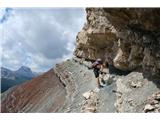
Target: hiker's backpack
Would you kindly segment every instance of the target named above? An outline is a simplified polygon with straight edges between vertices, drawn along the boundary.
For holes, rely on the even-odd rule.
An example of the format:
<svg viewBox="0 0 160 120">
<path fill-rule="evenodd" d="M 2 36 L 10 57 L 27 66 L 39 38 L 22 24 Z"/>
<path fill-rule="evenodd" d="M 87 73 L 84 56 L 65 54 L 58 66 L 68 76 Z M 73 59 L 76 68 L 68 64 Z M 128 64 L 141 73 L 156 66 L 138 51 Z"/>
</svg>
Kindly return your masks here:
<svg viewBox="0 0 160 120">
<path fill-rule="evenodd" d="M 97 68 L 98 65 L 100 65 L 100 63 L 96 61 L 92 64 L 92 68 Z"/>
</svg>

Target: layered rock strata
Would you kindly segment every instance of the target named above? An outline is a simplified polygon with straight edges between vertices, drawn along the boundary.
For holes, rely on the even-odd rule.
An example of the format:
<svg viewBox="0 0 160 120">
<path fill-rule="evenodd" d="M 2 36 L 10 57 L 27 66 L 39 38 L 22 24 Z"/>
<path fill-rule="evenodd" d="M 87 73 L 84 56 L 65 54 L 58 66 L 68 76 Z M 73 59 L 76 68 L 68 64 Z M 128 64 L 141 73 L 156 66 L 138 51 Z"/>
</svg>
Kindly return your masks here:
<svg viewBox="0 0 160 120">
<path fill-rule="evenodd" d="M 160 9 L 133 8 L 121 8 L 117 9 L 103 8 L 87 8 L 86 10 L 87 18 L 86 16 L 87 21 L 82 30 L 78 33 L 77 38 L 76 49 L 74 53 L 77 57 L 81 57 L 87 59 L 93 59 L 102 58 L 112 64 L 117 68 L 125 71 L 132 70 L 138 67 L 142 67 L 142 71 L 149 73 L 154 76 L 160 76 L 160 23 L 159 25 L 160 17 Z"/>
</svg>

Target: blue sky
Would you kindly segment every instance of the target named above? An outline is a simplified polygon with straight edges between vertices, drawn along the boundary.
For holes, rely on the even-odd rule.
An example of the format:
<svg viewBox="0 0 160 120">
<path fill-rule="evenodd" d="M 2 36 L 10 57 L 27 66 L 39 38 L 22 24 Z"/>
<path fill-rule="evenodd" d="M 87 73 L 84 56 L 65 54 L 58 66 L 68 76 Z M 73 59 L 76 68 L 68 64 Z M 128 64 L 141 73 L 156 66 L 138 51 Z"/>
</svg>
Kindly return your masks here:
<svg viewBox="0 0 160 120">
<path fill-rule="evenodd" d="M 57 63 L 59 63 L 69 58 L 71 58 L 75 47 L 76 37 L 77 33 L 81 30 L 85 22 L 85 13 L 84 8 L 4 8 L 0 10 L 0 29 L 0 33 L 1 49 L 2 51 L 0 52 L 1 56 L 1 66 L 3 66 L 14 70 L 18 69 L 22 65 L 30 67 L 34 71 L 40 72 L 45 71 L 51 68 Z"/>
</svg>

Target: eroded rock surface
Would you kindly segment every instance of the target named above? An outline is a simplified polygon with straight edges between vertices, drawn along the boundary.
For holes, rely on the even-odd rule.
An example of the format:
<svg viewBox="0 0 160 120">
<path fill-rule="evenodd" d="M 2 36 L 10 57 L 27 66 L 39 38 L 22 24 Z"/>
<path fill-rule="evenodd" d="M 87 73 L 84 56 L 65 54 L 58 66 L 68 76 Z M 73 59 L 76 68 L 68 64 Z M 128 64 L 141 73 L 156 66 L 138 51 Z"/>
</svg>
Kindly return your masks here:
<svg viewBox="0 0 160 120">
<path fill-rule="evenodd" d="M 138 67 L 142 67 L 142 70 L 147 73 L 147 72 L 153 75 L 159 76 L 160 74 L 160 23 L 159 25 L 160 17 L 160 9 L 147 9 L 143 8 L 139 9 L 129 8 L 123 9 L 95 8 L 87 8 L 86 11 L 87 17 L 87 22 L 77 36 L 76 49 L 74 53 L 77 57 L 82 57 L 87 59 L 91 59 L 102 58 L 108 61 L 112 64 L 119 69 L 126 71 L 128 70 L 132 70 Z"/>
<path fill-rule="evenodd" d="M 103 88 L 98 92 L 95 90 L 97 86 L 96 81 L 94 77 L 93 71 L 87 68 L 87 65 L 90 65 L 90 62 L 85 61 L 82 64 L 80 59 L 76 58 L 76 59 L 69 60 L 60 64 L 57 64 L 55 68 L 44 74 L 30 81 L 23 84 L 10 89 L 2 95 L 2 112 L 112 112 L 110 113 L 119 112 L 148 112 L 148 109 L 152 109 L 144 106 L 146 106 L 146 104 L 150 104 L 150 102 L 147 103 L 149 97 L 153 94 L 155 95 L 154 100 L 156 100 L 156 105 L 152 106 L 155 107 L 153 112 L 159 111 L 159 97 L 158 93 L 159 89 L 156 84 L 143 77 L 143 74 L 138 72 L 132 72 L 127 75 L 121 75 L 109 74 L 109 77 L 105 77 L 105 81 L 107 86 Z M 132 82 L 134 83 L 132 86 Z"/>
</svg>

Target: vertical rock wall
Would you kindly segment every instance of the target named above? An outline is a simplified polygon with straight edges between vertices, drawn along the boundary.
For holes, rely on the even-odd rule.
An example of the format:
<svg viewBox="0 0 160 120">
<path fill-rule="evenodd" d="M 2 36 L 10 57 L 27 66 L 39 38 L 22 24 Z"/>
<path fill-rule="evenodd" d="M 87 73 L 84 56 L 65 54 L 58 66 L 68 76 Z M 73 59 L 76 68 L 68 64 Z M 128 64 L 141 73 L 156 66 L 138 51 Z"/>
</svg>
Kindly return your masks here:
<svg viewBox="0 0 160 120">
<path fill-rule="evenodd" d="M 133 8 L 129 9 L 125 8 L 122 9 L 97 8 L 87 8 L 86 11 L 87 17 L 86 15 L 87 22 L 77 36 L 77 45 L 76 49 L 74 53 L 77 57 L 82 57 L 88 59 L 92 59 L 101 58 L 108 61 L 109 63 L 114 65 L 118 69 L 126 71 L 128 70 L 132 70 L 138 67 L 142 67 L 142 71 L 150 73 L 150 75 L 154 75 L 159 76 L 160 74 L 160 23 L 159 25 L 160 17 L 160 9 Z"/>
</svg>

